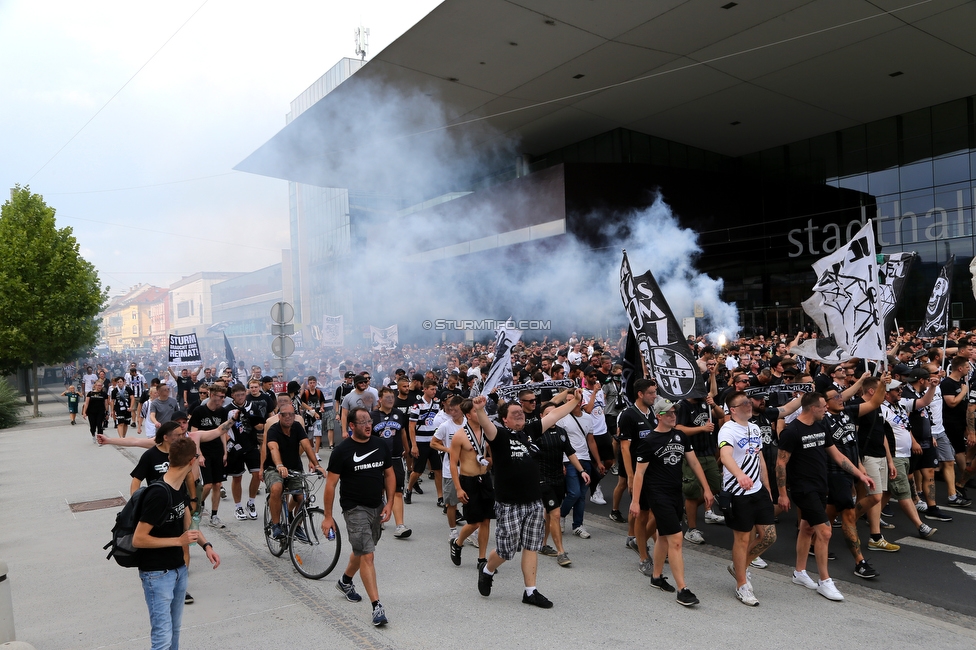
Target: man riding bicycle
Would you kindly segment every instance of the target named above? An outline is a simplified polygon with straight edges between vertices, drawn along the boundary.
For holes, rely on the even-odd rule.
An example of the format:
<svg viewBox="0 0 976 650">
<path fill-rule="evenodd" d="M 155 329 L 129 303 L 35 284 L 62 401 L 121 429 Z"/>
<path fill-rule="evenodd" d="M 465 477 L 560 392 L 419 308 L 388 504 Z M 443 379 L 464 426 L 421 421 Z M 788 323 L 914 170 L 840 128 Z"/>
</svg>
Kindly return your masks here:
<svg viewBox="0 0 976 650">
<path fill-rule="evenodd" d="M 266 433 L 267 452 L 262 465 L 262 477 L 268 490 L 269 507 L 272 524 L 272 534 L 276 539 L 284 536 L 284 522 L 280 522 L 282 497 L 285 488 L 284 481 L 288 479 L 290 473 L 294 473 L 297 483 L 293 480 L 289 481 L 288 490 L 299 490 L 303 487 L 300 477 L 304 470 L 300 451 L 304 451 L 309 460 L 310 471 L 321 471 L 310 443 L 306 434 L 304 424 L 295 423 L 295 408 L 289 403 L 285 403 L 279 409 L 279 419 Z M 300 501 L 301 495 L 292 495 L 288 511 L 292 513 Z"/>
</svg>

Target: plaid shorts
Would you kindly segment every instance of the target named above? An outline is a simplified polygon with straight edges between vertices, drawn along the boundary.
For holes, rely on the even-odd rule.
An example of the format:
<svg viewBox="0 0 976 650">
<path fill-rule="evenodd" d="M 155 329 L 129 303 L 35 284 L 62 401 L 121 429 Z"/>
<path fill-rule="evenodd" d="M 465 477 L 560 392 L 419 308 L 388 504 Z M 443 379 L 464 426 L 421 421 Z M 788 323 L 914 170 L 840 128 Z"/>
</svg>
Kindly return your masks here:
<svg viewBox="0 0 976 650">
<path fill-rule="evenodd" d="M 520 504 L 511 504 L 495 501 L 496 529 L 496 552 L 504 561 L 512 560 L 518 552 L 524 549 L 530 551 L 538 551 L 542 548 L 544 535 L 544 510 L 541 499 L 530 503 Z"/>
</svg>

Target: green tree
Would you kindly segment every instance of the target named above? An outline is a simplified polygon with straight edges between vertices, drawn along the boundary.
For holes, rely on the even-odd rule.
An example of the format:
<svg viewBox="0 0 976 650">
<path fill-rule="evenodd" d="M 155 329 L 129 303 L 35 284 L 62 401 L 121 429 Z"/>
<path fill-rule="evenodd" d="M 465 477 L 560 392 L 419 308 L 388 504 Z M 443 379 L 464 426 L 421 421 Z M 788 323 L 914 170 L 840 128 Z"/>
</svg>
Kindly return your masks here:
<svg viewBox="0 0 976 650">
<path fill-rule="evenodd" d="M 80 256 L 79 247 L 70 227 L 57 228 L 54 209 L 48 206 L 40 195 L 31 193 L 29 188 L 17 185 L 11 191 L 11 197 L 0 209 L 0 341 L 0 370 L 8 371 L 28 365 L 33 368 L 34 416 L 38 416 L 36 371 L 39 365 L 63 362 L 75 350 L 92 347 L 97 342 L 98 316 L 106 297 L 94 266 Z"/>
</svg>

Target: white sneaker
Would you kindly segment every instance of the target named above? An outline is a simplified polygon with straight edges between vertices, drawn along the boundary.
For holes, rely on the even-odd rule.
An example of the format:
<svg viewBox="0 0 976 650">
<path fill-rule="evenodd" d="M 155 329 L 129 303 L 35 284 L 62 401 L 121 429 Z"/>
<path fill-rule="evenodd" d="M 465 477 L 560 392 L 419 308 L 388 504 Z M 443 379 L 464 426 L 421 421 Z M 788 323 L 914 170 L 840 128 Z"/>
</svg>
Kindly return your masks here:
<svg viewBox="0 0 976 650">
<path fill-rule="evenodd" d="M 927 503 L 923 500 L 919 499 L 921 500 L 917 501 L 915 505 L 918 512 L 926 512 L 928 509 Z"/>
<path fill-rule="evenodd" d="M 705 523 L 708 524 L 725 524 L 725 517 L 721 515 L 716 514 L 710 510 L 706 510 L 704 515 Z"/>
<path fill-rule="evenodd" d="M 814 590 L 818 590 L 818 584 L 808 575 L 806 570 L 798 572 L 794 570 L 793 574 L 792 581 L 795 584 L 801 585 L 809 589 Z"/>
<path fill-rule="evenodd" d="M 759 569 L 763 569 L 767 568 L 768 564 L 760 557 L 755 558 L 750 564 L 751 567 Z"/>
<path fill-rule="evenodd" d="M 583 539 L 589 539 L 591 536 L 585 528 L 585 527 L 581 525 L 573 530 L 573 534 Z"/>
<path fill-rule="evenodd" d="M 832 601 L 843 601 L 844 599 L 843 595 L 836 588 L 832 579 L 829 578 L 825 580 L 820 580 L 816 589 L 819 594 Z"/>
<path fill-rule="evenodd" d="M 594 493 L 590 498 L 591 502 L 600 505 L 604 505 L 607 503 L 604 497 L 602 490 L 602 486 L 598 485 Z"/>
<path fill-rule="evenodd" d="M 410 537 L 412 530 L 405 525 L 401 524 L 396 526 L 394 534 L 394 537 L 398 539 L 404 539 Z"/>
<path fill-rule="evenodd" d="M 243 507 L 244 506 L 237 506 L 235 512 L 237 520 L 247 520 L 247 515 Z"/>
<path fill-rule="evenodd" d="M 698 545 L 703 544 L 705 540 L 700 530 L 693 528 L 687 531 L 684 536 L 684 539 L 689 542 Z"/>
<path fill-rule="evenodd" d="M 736 596 L 739 601 L 746 605 L 755 607 L 759 605 L 759 602 L 756 598 L 749 584 L 748 583 L 736 589 Z"/>
<path fill-rule="evenodd" d="M 217 515 L 211 515 L 209 524 L 211 527 L 221 529 L 226 527 L 221 521 Z"/>
</svg>

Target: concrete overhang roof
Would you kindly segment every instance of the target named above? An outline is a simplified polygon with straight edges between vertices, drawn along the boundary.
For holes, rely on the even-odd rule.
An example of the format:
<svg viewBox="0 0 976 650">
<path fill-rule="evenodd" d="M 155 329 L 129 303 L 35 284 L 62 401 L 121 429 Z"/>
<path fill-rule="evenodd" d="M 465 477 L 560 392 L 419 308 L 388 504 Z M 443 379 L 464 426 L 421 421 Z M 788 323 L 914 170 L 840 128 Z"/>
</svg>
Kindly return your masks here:
<svg viewBox="0 0 976 650">
<path fill-rule="evenodd" d="M 393 150 L 445 150 L 445 156 L 498 148 L 500 142 L 518 143 L 505 151 L 539 155 L 619 126 L 734 157 L 976 93 L 976 2 L 960 0 L 741 0 L 737 3 L 713 0 L 446 0 L 327 96 L 313 105 L 238 165 L 236 169 L 320 186 L 370 188 L 401 177 L 402 155 Z M 436 108 L 405 120 L 390 110 L 390 98 L 436 102 Z M 372 119 L 385 127 L 363 129 Z"/>
</svg>

